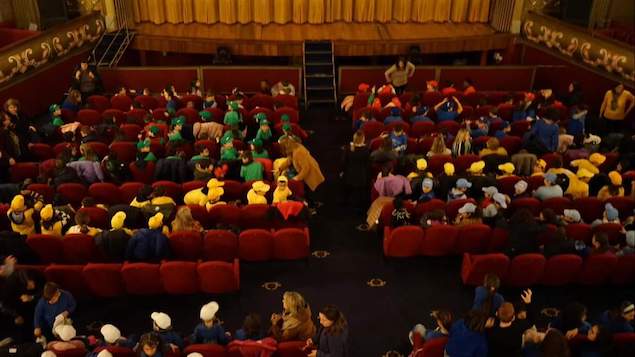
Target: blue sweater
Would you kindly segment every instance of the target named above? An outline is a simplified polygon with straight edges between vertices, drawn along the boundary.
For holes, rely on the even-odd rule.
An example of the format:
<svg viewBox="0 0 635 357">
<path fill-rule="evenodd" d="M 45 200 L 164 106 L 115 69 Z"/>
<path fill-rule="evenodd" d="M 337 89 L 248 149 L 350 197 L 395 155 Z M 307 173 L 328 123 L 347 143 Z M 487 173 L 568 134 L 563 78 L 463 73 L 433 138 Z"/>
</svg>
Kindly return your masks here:
<svg viewBox="0 0 635 357">
<path fill-rule="evenodd" d="M 475 295 L 473 304 L 472 309 L 477 310 L 483 309 L 482 308 L 488 295 L 488 291 L 484 286 L 480 286 L 475 289 Z M 492 302 L 491 311 L 487 311 L 487 314 L 494 315 L 498 309 L 504 302 L 503 296 L 498 293 L 495 293 Z"/>
<path fill-rule="evenodd" d="M 402 120 L 401 116 L 389 116 L 384 119 L 384 125 L 389 125 L 393 123 L 404 123 L 403 118 Z"/>
<path fill-rule="evenodd" d="M 532 129 L 532 133 L 544 144 L 549 151 L 555 152 L 558 148 L 559 134 L 559 127 L 555 124 L 548 124 L 543 120 L 537 120 L 534 125 Z"/>
<path fill-rule="evenodd" d="M 44 298 L 40 298 L 36 306 L 34 316 L 34 327 L 43 329 L 48 331 L 52 329 L 56 316 L 66 311 L 71 315 L 75 310 L 76 306 L 76 302 L 73 296 L 68 292 L 60 289 L 60 296 L 58 300 L 55 304 L 49 304 Z"/>
<path fill-rule="evenodd" d="M 449 357 L 486 357 L 488 353 L 487 341 L 484 333 L 480 333 L 470 330 L 465 324 L 463 319 L 454 322 L 449 332 L 449 339 L 447 344 L 445 350 Z"/>
<path fill-rule="evenodd" d="M 334 335 L 327 333 L 325 329 L 321 329 L 313 339 L 313 341 L 317 347 L 317 357 L 345 357 L 349 356 L 347 344 L 348 336 L 348 330 L 344 329 L 340 334 Z"/>
<path fill-rule="evenodd" d="M 165 345 L 172 344 L 178 346 L 181 351 L 183 351 L 184 345 L 184 341 L 181 336 L 176 333 L 177 332 L 170 330 L 166 330 L 168 331 L 159 331 L 158 333 Z"/>
<path fill-rule="evenodd" d="M 598 322 L 609 329 L 613 333 L 620 333 L 631 332 L 629 333 L 635 332 L 633 326 L 627 321 L 623 319 L 617 320 L 611 318 L 609 311 L 605 311 L 601 316 Z"/>
<path fill-rule="evenodd" d="M 161 230 L 147 229 L 141 229 L 129 240 L 126 252 L 126 259 L 132 261 L 159 261 L 169 256 L 169 247 L 168 240 Z"/>
<path fill-rule="evenodd" d="M 204 323 L 199 323 L 195 328 L 190 340 L 191 343 L 198 344 L 208 343 L 215 344 L 223 344 L 223 345 L 228 343 L 228 339 L 225 335 L 225 330 L 220 324 L 216 323 L 210 328 L 206 327 Z"/>
</svg>

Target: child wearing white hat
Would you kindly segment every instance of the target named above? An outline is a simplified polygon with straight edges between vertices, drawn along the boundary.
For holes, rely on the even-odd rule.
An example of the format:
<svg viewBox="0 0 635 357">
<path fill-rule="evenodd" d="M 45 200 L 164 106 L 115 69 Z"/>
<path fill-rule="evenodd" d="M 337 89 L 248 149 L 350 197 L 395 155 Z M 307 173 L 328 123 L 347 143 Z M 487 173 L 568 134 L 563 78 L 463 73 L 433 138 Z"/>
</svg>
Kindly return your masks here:
<svg viewBox="0 0 635 357">
<path fill-rule="evenodd" d="M 57 336 L 58 340 L 49 342 L 46 349 L 57 351 L 63 351 L 75 349 L 83 349 L 86 347 L 82 341 L 74 339 L 76 336 L 76 330 L 72 325 L 68 324 L 58 324 L 53 331 L 54 335 Z"/>
<path fill-rule="evenodd" d="M 196 326 L 190 340 L 191 343 L 200 344 L 204 343 L 219 344 L 223 345 L 229 343 L 230 333 L 225 331 L 216 315 L 219 309 L 218 302 L 212 301 L 202 306 L 200 310 L 200 318 L 202 322 Z"/>
<path fill-rule="evenodd" d="M 170 316 L 163 312 L 154 312 L 151 314 L 151 318 L 153 321 L 153 329 L 160 337 L 163 343 L 164 344 L 169 346 L 174 351 L 183 350 L 184 346 L 184 342 L 182 337 L 172 329 L 171 320 Z"/>
</svg>

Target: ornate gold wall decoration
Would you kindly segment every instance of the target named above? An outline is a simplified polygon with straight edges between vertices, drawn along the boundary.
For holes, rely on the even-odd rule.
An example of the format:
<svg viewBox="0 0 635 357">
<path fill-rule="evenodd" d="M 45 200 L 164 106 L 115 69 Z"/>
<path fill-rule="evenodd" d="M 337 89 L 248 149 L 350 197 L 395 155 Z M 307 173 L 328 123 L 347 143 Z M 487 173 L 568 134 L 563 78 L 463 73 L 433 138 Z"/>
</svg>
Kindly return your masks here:
<svg viewBox="0 0 635 357">
<path fill-rule="evenodd" d="M 621 45 L 613 41 L 593 36 L 586 31 L 561 22 L 552 18 L 530 12 L 526 14 L 522 28 L 522 36 L 529 41 L 546 47 L 565 56 L 581 62 L 589 66 L 606 71 L 608 73 L 619 76 L 621 80 L 635 81 L 635 56 L 632 49 L 626 44 Z"/>
<path fill-rule="evenodd" d="M 6 82 L 22 74 L 26 73 L 67 54 L 73 50 L 87 46 L 93 46 L 105 31 L 104 21 L 100 14 L 94 13 L 73 20 L 63 25 L 58 26 L 15 46 L 9 47 L 0 53 L 0 83 Z"/>
</svg>

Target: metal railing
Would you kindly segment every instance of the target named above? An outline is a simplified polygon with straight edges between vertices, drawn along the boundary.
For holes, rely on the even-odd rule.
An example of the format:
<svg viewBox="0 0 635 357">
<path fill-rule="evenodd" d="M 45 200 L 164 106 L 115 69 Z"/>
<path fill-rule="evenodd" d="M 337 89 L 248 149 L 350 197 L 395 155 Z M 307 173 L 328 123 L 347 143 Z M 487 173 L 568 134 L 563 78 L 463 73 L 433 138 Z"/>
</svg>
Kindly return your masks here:
<svg viewBox="0 0 635 357">
<path fill-rule="evenodd" d="M 131 20 L 129 15 L 132 10 L 128 8 L 131 2 L 124 0 L 114 0 L 114 18 L 117 30 L 113 37 L 111 34 L 104 33 L 97 44 L 92 50 L 91 54 L 96 66 L 102 65 L 107 55 L 113 47 L 115 40 L 123 36 L 124 41 L 120 43 L 117 52 L 107 64 L 110 67 L 117 63 L 122 56 L 125 50 L 131 42 L 132 34 L 129 27 Z M 109 38 L 110 42 L 106 50 L 102 53 L 100 58 L 97 58 L 96 49 L 100 47 L 105 38 Z"/>
</svg>

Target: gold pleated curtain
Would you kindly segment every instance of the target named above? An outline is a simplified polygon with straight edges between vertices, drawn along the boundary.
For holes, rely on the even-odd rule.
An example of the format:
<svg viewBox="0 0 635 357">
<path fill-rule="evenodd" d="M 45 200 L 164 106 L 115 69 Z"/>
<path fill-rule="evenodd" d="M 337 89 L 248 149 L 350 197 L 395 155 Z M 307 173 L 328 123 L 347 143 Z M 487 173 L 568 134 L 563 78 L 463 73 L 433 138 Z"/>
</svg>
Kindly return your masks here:
<svg viewBox="0 0 635 357">
<path fill-rule="evenodd" d="M 135 22 L 150 22 L 155 24 L 170 23 L 174 24 L 195 22 L 207 24 L 220 23 L 233 24 L 238 23 L 245 24 L 253 22 L 260 24 L 276 23 L 283 24 L 291 22 L 301 24 L 307 23 L 317 24 L 341 21 L 348 22 L 397 22 L 401 23 L 410 22 L 424 23 L 429 22 L 487 22 L 489 17 L 490 0 L 130 0 L 133 4 L 133 13 Z"/>
</svg>

